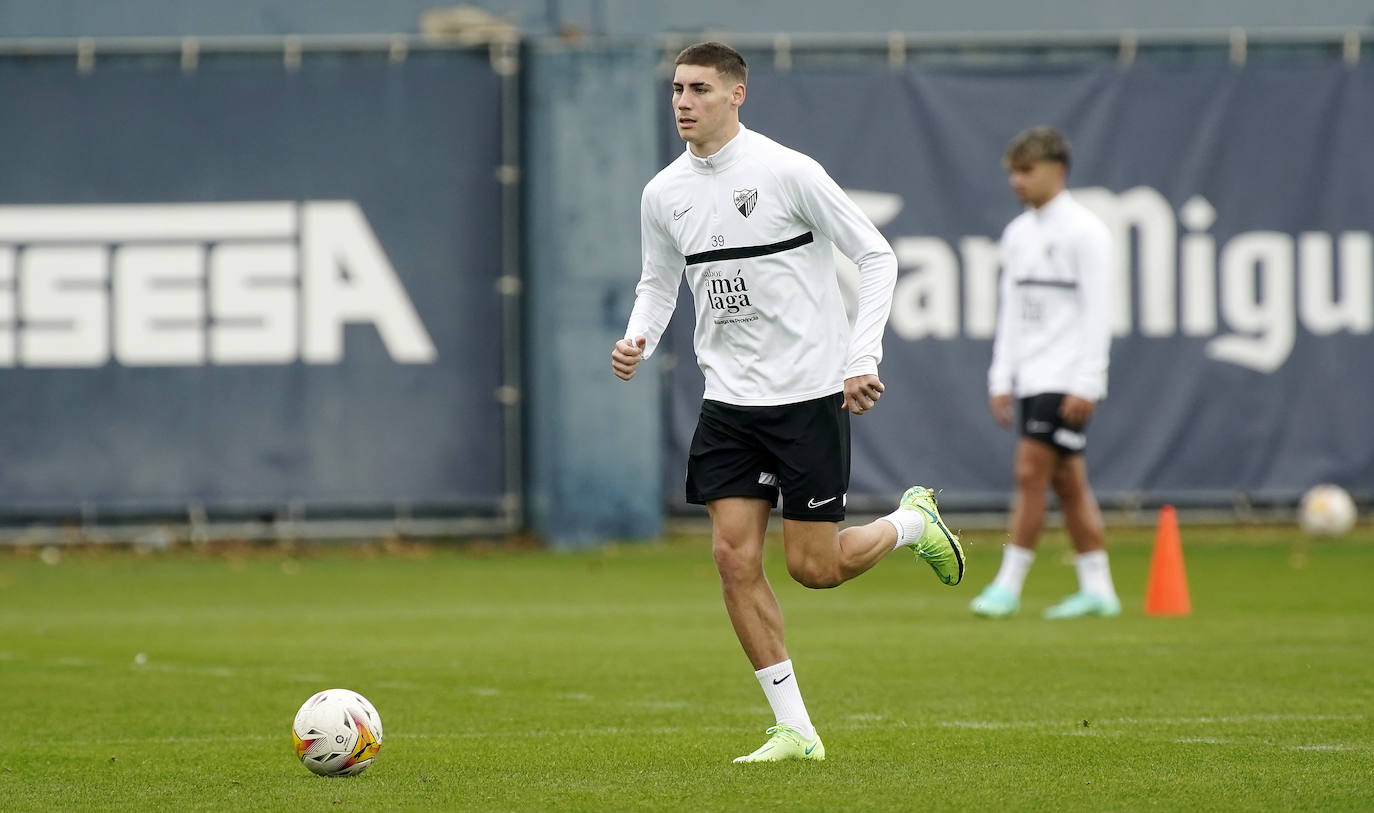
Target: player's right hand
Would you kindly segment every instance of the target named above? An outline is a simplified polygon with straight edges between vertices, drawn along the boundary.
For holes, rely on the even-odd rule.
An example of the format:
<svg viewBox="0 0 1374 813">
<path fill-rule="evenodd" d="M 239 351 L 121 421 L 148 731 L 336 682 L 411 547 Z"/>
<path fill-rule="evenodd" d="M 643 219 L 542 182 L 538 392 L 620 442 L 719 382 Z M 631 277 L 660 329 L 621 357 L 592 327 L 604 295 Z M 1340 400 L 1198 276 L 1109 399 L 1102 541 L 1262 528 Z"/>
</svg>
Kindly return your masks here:
<svg viewBox="0 0 1374 813">
<path fill-rule="evenodd" d="M 619 378 L 628 381 L 634 376 L 637 365 L 643 357 L 643 350 L 647 341 L 645 337 L 639 336 L 633 340 L 627 339 L 622 339 L 616 342 L 611 355 L 613 373 Z"/>
<path fill-rule="evenodd" d="M 1012 397 L 1008 392 L 989 396 L 989 408 L 995 420 L 1004 427 L 1009 428 L 1013 425 L 1014 413 Z"/>
</svg>

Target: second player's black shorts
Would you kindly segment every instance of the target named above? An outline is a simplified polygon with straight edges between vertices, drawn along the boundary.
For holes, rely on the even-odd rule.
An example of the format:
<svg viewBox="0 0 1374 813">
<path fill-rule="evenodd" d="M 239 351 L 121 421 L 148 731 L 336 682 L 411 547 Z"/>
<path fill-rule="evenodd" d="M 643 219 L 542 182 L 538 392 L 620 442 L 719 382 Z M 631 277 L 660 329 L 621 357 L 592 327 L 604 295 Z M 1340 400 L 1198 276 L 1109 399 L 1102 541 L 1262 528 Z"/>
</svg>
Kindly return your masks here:
<svg viewBox="0 0 1374 813">
<path fill-rule="evenodd" d="M 1063 454 L 1080 454 L 1086 449 L 1086 422 L 1078 426 L 1067 426 L 1059 412 L 1065 393 L 1043 393 L 1020 399 L 1020 435 L 1047 443 Z"/>
<path fill-rule="evenodd" d="M 850 426 L 842 392 L 814 400 L 777 406 L 735 406 L 709 400 L 703 401 L 700 418 L 690 447 L 685 495 L 688 503 L 701 504 L 724 497 L 749 497 L 765 499 L 775 507 L 780 493 L 785 519 L 837 522 L 843 520 L 850 472 Z"/>
</svg>

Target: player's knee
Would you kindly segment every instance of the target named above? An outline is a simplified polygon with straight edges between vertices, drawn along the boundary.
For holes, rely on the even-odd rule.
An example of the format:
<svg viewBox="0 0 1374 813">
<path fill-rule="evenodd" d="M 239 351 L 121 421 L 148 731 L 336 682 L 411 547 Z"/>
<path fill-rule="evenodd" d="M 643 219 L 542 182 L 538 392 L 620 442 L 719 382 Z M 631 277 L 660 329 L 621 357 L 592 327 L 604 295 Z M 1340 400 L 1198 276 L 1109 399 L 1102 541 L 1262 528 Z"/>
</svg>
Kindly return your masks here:
<svg viewBox="0 0 1374 813">
<path fill-rule="evenodd" d="M 717 570 L 723 581 L 740 580 L 753 577 L 762 571 L 761 553 L 748 545 L 735 543 L 727 539 L 715 539 L 713 543 L 712 551 Z"/>
<path fill-rule="evenodd" d="M 815 589 L 827 589 L 835 587 L 842 583 L 843 579 L 835 563 L 820 562 L 812 559 L 807 560 L 788 561 L 788 567 L 789 575 L 798 583 L 808 588 Z"/>
<path fill-rule="evenodd" d="M 1091 492 L 1084 476 L 1070 465 L 1062 465 L 1055 470 L 1051 483 L 1056 493 L 1062 501 L 1068 501 L 1075 502 L 1087 498 Z"/>
<path fill-rule="evenodd" d="M 1045 471 L 1033 461 L 1022 461 L 1017 462 L 1014 468 L 1014 478 L 1019 489 L 1044 489 L 1049 483 L 1049 473 Z"/>
</svg>

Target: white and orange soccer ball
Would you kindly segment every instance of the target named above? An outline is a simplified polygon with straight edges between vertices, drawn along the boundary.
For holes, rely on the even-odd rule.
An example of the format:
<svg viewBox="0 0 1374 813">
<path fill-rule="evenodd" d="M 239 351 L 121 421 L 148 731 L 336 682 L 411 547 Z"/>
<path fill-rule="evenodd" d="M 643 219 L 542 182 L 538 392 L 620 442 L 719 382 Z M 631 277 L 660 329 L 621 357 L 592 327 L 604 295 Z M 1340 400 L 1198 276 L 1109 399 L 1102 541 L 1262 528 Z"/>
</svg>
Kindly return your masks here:
<svg viewBox="0 0 1374 813">
<path fill-rule="evenodd" d="M 383 737 L 382 721 L 374 706 L 362 694 L 346 689 L 330 689 L 315 694 L 305 702 L 296 715 L 292 728 L 293 743 L 296 755 L 309 770 L 321 776 L 351 776 L 359 774 L 372 764 L 380 749 Z"/>
<path fill-rule="evenodd" d="M 1357 510 L 1353 500 L 1346 490 L 1334 484 L 1319 484 L 1306 491 L 1302 497 L 1299 507 L 1299 523 L 1303 530 L 1312 535 L 1325 536 L 1340 536 L 1349 532 L 1353 527 L 1357 519 Z"/>
</svg>

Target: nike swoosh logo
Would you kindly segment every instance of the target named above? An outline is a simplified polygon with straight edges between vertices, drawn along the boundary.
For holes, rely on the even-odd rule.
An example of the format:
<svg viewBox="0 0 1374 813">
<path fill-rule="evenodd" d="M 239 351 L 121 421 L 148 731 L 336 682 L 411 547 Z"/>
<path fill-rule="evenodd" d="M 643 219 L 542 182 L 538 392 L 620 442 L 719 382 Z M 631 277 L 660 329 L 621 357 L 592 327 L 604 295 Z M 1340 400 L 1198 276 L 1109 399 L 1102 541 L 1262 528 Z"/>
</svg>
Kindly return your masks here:
<svg viewBox="0 0 1374 813">
<path fill-rule="evenodd" d="M 773 680 L 773 685 L 778 685 L 784 682 L 792 676 L 790 673 L 782 678 Z"/>
<path fill-rule="evenodd" d="M 814 509 L 825 505 L 837 499 L 837 497 L 832 497 L 819 502 L 812 498 L 808 501 L 808 508 Z"/>
<path fill-rule="evenodd" d="M 809 755 L 813 752 L 817 745 L 818 744 L 813 744 L 805 749 L 805 755 Z"/>
<path fill-rule="evenodd" d="M 690 211 L 693 207 L 690 206 L 685 209 L 680 211 L 674 210 L 673 213 L 673 220 L 680 220 L 684 215 Z"/>
</svg>

